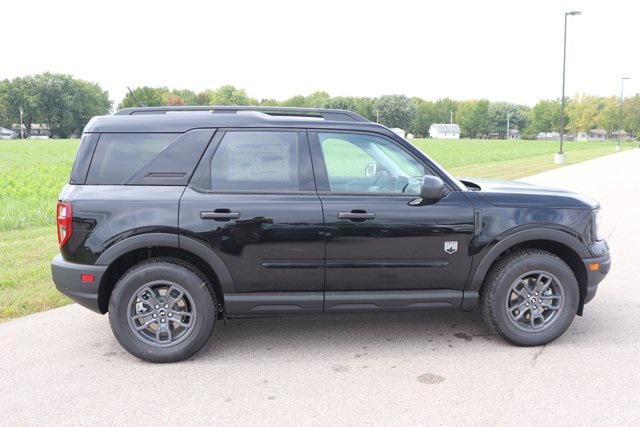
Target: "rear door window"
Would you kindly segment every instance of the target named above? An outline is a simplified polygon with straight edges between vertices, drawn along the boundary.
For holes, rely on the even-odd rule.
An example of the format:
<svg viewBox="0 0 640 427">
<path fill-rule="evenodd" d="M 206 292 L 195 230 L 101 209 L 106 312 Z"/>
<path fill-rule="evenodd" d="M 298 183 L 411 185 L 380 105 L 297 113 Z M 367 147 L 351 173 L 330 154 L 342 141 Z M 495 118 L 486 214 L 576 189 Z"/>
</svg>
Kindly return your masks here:
<svg viewBox="0 0 640 427">
<path fill-rule="evenodd" d="M 227 131 L 222 139 L 211 160 L 208 172 L 209 178 L 209 188 L 214 191 L 233 192 L 295 192 L 314 189 L 311 168 L 311 162 L 305 132 L 293 131 Z"/>
<path fill-rule="evenodd" d="M 88 173 L 86 184 L 96 184 L 117 185 L 122 184 L 156 156 L 174 140 L 178 138 L 181 134 L 144 133 L 146 134 L 117 133 L 119 134 L 102 134 L 98 141 Z"/>
</svg>

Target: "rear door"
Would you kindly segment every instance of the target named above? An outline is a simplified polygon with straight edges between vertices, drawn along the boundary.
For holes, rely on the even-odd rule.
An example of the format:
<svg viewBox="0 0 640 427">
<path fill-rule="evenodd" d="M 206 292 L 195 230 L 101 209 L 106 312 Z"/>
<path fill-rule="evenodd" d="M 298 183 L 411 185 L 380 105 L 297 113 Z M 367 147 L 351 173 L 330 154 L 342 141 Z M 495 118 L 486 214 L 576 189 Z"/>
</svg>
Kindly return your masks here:
<svg viewBox="0 0 640 427">
<path fill-rule="evenodd" d="M 328 305 L 330 291 L 396 291 L 448 289 L 460 294 L 466 281 L 470 265 L 469 247 L 473 231 L 474 217 L 472 204 L 461 191 L 451 191 L 440 201 L 431 205 L 417 206 L 410 203 L 418 198 L 422 176 L 433 173 L 428 166 L 396 141 L 379 134 L 337 131 L 310 132 L 310 137 L 318 190 L 323 205 L 326 227 L 326 288 Z"/>
<path fill-rule="evenodd" d="M 306 130 L 261 130 L 230 129 L 218 131 L 204 156 L 190 184 L 186 189 L 181 200 L 179 225 L 181 234 L 205 243 L 223 262 L 231 274 L 239 300 L 246 301 L 250 294 L 262 294 L 255 299 L 271 305 L 274 314 L 279 307 L 289 311 L 281 302 L 284 295 L 292 303 L 291 310 L 295 311 L 297 297 L 305 299 L 303 310 L 321 312 L 324 281 L 324 252 L 322 207 L 316 193 Z M 250 306 L 239 304 L 230 308 L 242 306 L 249 310 Z M 262 315 L 271 309 L 262 307 Z"/>
</svg>

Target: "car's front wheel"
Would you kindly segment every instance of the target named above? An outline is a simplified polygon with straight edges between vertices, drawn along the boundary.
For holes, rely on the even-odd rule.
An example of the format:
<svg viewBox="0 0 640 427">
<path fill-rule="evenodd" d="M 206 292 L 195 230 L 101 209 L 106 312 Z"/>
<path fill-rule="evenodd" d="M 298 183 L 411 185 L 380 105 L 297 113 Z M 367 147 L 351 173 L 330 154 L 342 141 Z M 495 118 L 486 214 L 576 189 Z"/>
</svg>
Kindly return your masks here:
<svg viewBox="0 0 640 427">
<path fill-rule="evenodd" d="M 119 342 L 128 352 L 141 359 L 152 362 L 175 362 L 189 357 L 198 351 L 206 342 L 213 331 L 216 315 L 216 301 L 209 282 L 197 269 L 176 259 L 166 258 L 158 258 L 142 262 L 128 270 L 118 282 L 111 296 L 109 306 L 109 319 L 114 334 Z"/>
<path fill-rule="evenodd" d="M 490 329 L 508 341 L 517 345 L 528 346 L 542 345 L 552 341 L 561 335 L 570 325 L 576 314 L 579 302 L 579 287 L 573 271 L 563 260 L 548 252 L 535 249 L 528 249 L 512 253 L 498 262 L 489 273 L 481 292 L 481 301 L 483 317 Z"/>
</svg>

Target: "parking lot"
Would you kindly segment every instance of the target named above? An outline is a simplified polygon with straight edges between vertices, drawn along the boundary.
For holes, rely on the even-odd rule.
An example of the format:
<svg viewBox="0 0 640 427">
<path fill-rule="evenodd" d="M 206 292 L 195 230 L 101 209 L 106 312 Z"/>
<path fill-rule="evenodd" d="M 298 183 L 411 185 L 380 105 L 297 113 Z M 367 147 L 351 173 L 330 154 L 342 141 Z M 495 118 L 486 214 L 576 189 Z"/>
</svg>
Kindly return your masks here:
<svg viewBox="0 0 640 427">
<path fill-rule="evenodd" d="M 632 150 L 561 168 L 523 179 L 534 184 L 577 190 L 601 201 L 614 262 L 595 299 L 562 337 L 547 346 L 532 348 L 517 348 L 488 333 L 478 313 L 444 312 L 313 316 L 219 322 L 208 345 L 191 360 L 172 365 L 153 365 L 137 360 L 123 350 L 112 335 L 107 316 L 99 316 L 74 304 L 0 324 L 0 383 L 0 424 L 48 423 L 71 424 L 165 424 L 169 423 L 248 424 L 504 424 L 579 424 L 584 423 L 637 424 L 640 420 L 640 295 L 637 276 L 640 251 L 640 150 Z"/>
</svg>

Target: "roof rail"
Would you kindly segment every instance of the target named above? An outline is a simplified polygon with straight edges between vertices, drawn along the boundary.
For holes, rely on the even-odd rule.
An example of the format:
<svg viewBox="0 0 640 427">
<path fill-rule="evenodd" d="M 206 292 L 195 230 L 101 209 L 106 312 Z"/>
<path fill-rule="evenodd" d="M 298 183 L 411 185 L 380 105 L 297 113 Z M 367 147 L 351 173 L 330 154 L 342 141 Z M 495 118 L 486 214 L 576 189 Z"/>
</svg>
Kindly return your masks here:
<svg viewBox="0 0 640 427">
<path fill-rule="evenodd" d="M 276 116 L 293 116 L 322 118 L 326 120 L 337 121 L 345 121 L 368 122 L 369 120 L 354 112 L 348 110 L 332 109 L 310 108 L 283 107 L 261 106 L 161 106 L 159 107 L 139 107 L 125 108 L 116 112 L 115 115 L 163 114 L 169 112 L 195 112 L 228 113 L 236 113 L 240 111 L 251 111 L 260 112 Z"/>
</svg>

